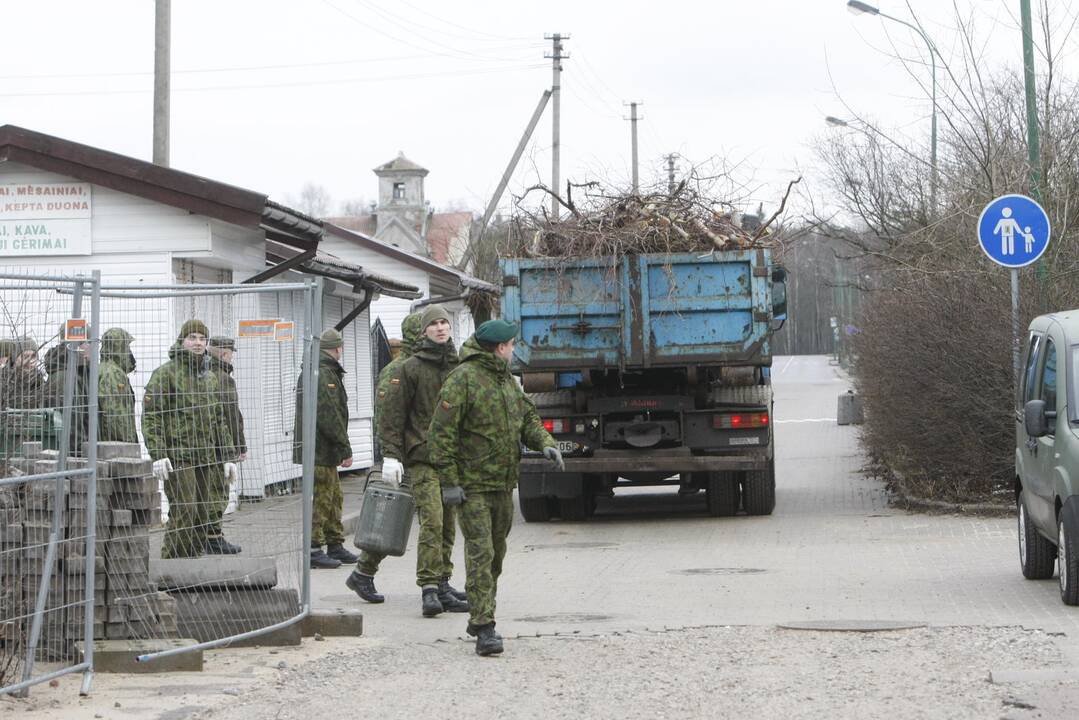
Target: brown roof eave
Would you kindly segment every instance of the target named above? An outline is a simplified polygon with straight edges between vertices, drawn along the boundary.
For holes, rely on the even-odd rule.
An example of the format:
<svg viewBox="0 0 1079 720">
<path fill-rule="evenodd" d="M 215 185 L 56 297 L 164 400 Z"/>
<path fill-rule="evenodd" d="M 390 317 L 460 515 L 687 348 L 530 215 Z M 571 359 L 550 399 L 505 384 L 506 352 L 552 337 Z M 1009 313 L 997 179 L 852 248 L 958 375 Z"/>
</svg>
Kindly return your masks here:
<svg viewBox="0 0 1079 720">
<path fill-rule="evenodd" d="M 242 226 L 258 227 L 267 200 L 265 195 L 97 148 L 9 125 L 0 126 L 0 159 L 17 162 L 190 211 Z"/>
</svg>

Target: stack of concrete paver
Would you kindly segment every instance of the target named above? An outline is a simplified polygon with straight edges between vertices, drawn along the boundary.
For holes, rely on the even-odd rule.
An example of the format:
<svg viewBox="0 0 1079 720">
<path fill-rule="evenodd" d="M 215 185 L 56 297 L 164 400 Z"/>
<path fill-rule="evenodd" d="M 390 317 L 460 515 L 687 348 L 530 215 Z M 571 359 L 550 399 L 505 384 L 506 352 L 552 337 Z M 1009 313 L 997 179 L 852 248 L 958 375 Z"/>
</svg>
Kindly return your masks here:
<svg viewBox="0 0 1079 720">
<path fill-rule="evenodd" d="M 90 479 L 84 476 L 64 479 L 58 489 L 55 480 L 38 481 L 0 491 L 0 608 L 0 640 L 18 633 L 24 641 L 41 584 L 55 508 L 60 510 L 58 542 L 42 625 L 39 657 L 58 660 L 71 654 L 73 643 L 84 639 L 87 589 L 86 556 L 91 552 L 95 569 L 92 618 L 94 639 L 158 638 L 176 636 L 176 603 L 149 581 L 150 530 L 160 522 L 160 495 L 148 461 L 142 460 L 138 444 L 99 443 L 96 489 L 96 541 L 93 548 L 87 548 Z M 59 458 L 55 450 L 42 450 L 40 443 L 24 443 L 19 456 L 6 460 L 9 471 L 26 475 L 56 472 Z M 86 468 L 87 459 L 71 457 L 66 460 L 68 469 Z"/>
</svg>

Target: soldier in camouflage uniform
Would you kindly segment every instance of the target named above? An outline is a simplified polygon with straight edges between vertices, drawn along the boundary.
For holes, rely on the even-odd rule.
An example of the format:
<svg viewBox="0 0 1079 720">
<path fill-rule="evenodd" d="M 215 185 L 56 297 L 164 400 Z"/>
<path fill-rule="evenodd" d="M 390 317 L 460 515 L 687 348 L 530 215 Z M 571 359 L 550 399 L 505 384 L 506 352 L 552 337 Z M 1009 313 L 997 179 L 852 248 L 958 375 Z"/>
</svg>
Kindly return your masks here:
<svg viewBox="0 0 1079 720">
<path fill-rule="evenodd" d="M 98 432 L 100 441 L 111 442 L 138 443 L 135 414 L 135 396 L 128 376 L 135 370 L 135 359 L 130 347 L 133 337 L 120 327 L 108 329 L 102 336 L 100 355 L 98 388 L 99 400 L 99 419 Z"/>
<path fill-rule="evenodd" d="M 17 342 L 11 338 L 0 338 L 0 411 L 7 407 L 6 398 L 8 377 L 12 369 L 17 351 Z"/>
<path fill-rule="evenodd" d="M 386 439 L 382 436 L 383 425 L 381 418 L 385 407 L 400 390 L 400 374 L 402 366 L 415 350 L 421 336 L 421 323 L 422 313 L 417 312 L 408 315 L 401 324 L 402 340 L 398 355 L 381 370 L 377 378 L 374 408 L 374 428 L 382 448 L 386 448 Z M 346 586 L 356 592 L 360 598 L 372 603 L 383 603 L 385 598 L 376 589 L 373 578 L 385 556 L 365 550 L 360 555 L 356 568 L 346 580 Z M 404 474 L 400 481 L 403 488 L 410 487 L 408 474 Z"/>
<path fill-rule="evenodd" d="M 236 452 L 220 398 L 216 378 L 210 373 L 206 353 L 208 329 L 201 320 L 189 320 L 182 325 L 177 341 L 169 351 L 170 360 L 155 370 L 146 386 L 143 404 L 142 428 L 146 446 L 153 462 L 154 475 L 163 481 L 170 506 L 170 513 L 162 549 L 162 558 L 197 557 L 205 552 L 218 553 L 223 539 L 218 535 L 210 535 L 210 506 L 213 490 L 225 483 L 223 475 L 234 473 Z"/>
<path fill-rule="evenodd" d="M 226 419 L 241 462 L 247 459 L 247 448 L 244 430 L 244 420 L 240 410 L 236 383 L 232 376 L 233 368 L 232 362 L 235 351 L 235 342 L 232 338 L 219 336 L 210 338 L 208 349 L 210 370 L 218 382 L 220 401 L 224 407 Z M 226 477 L 224 485 L 215 489 L 211 510 L 211 533 L 215 530 L 220 534 L 221 520 L 229 504 L 229 498 L 235 491 L 235 487 L 238 477 Z M 220 547 L 224 554 L 234 554 L 240 551 L 240 547 L 230 544 L 224 544 Z"/>
<path fill-rule="evenodd" d="M 343 355 L 343 337 L 337 329 L 329 328 L 321 334 L 317 385 L 314 484 L 310 562 L 312 568 L 337 568 L 344 562 L 356 562 L 358 558 L 343 547 L 344 531 L 341 519 L 343 499 L 337 467 L 350 467 L 353 461 L 351 444 L 348 435 L 348 398 L 343 379 L 345 371 L 340 362 Z M 302 464 L 302 448 L 305 441 L 302 435 L 303 369 L 296 387 L 297 400 L 295 418 L 293 463 Z M 321 550 L 324 543 L 328 551 Z"/>
<path fill-rule="evenodd" d="M 88 437 L 88 419 L 89 401 L 88 396 L 89 374 L 89 342 L 83 341 L 77 344 L 74 355 L 74 366 L 70 365 L 69 343 L 64 340 L 65 326 L 61 324 L 59 332 L 59 342 L 46 353 L 44 361 L 45 369 L 48 375 L 44 390 L 45 406 L 54 408 L 59 411 L 63 410 L 66 379 L 68 373 L 74 373 L 75 378 L 71 403 L 70 422 L 68 437 L 70 456 L 81 456 Z"/>
<path fill-rule="evenodd" d="M 465 540 L 467 582 L 466 589 L 471 609 L 467 633 L 477 637 L 475 652 L 484 656 L 503 652 L 502 637 L 494 630 L 497 586 L 506 550 L 506 539 L 513 519 L 512 492 L 519 479 L 520 444 L 542 453 L 561 469 L 565 468 L 555 441 L 544 428 L 534 406 L 509 371 L 518 326 L 499 319 L 483 323 L 462 348 L 460 365 L 447 378 L 440 393 L 427 438 L 430 461 L 439 471 L 446 505 L 459 505 L 459 520 Z"/>
<path fill-rule="evenodd" d="M 21 409 L 36 409 L 44 406 L 45 377 L 41 369 L 38 356 L 38 344 L 30 337 L 20 337 L 15 342 L 13 360 L 9 371 L 4 374 L 4 387 L 3 394 L 6 407 Z"/>
<path fill-rule="evenodd" d="M 468 604 L 449 583 L 453 568 L 451 557 L 455 535 L 455 511 L 443 505 L 438 475 L 429 462 L 426 441 L 426 433 L 444 380 L 457 363 L 457 354 L 452 341 L 450 316 L 441 305 L 429 305 L 423 312 L 420 324 L 423 329 L 423 336 L 413 355 L 401 367 L 398 389 L 384 405 L 380 418 L 385 457 L 402 459 L 409 476 L 420 525 L 417 547 L 417 584 L 421 587 L 422 615 L 432 617 L 444 612 L 467 612 Z"/>
<path fill-rule="evenodd" d="M 54 449 L 58 446 L 54 423 L 51 412 L 45 411 L 45 377 L 41 370 L 38 355 L 38 346 L 34 340 L 28 337 L 22 337 L 13 341 L 8 350 L 11 354 L 9 364 L 0 370 L 0 409 L 5 414 L 0 421 L 0 453 L 10 455 L 18 452 L 23 441 L 40 441 L 48 448 Z"/>
</svg>

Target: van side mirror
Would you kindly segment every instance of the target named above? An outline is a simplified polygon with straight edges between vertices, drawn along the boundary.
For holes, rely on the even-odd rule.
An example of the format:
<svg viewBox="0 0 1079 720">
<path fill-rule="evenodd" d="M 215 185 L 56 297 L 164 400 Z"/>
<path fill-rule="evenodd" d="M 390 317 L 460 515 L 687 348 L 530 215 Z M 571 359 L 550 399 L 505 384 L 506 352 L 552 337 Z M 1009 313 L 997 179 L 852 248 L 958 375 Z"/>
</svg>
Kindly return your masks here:
<svg viewBox="0 0 1079 720">
<path fill-rule="evenodd" d="M 1026 433 L 1028 437 L 1035 438 L 1046 436 L 1049 432 L 1048 421 L 1049 419 L 1045 401 L 1040 399 L 1035 399 L 1027 402 L 1024 406 L 1024 425 Z"/>
</svg>

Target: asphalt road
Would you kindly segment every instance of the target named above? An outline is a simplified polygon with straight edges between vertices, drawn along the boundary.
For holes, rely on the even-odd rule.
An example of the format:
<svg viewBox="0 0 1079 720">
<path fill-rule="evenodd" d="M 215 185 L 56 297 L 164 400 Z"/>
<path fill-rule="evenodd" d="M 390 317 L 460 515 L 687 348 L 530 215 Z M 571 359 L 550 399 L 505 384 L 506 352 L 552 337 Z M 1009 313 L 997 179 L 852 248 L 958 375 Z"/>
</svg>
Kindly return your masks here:
<svg viewBox="0 0 1079 720">
<path fill-rule="evenodd" d="M 517 516 L 499 589 L 498 628 L 506 638 L 506 653 L 498 659 L 477 658 L 464 635 L 466 614 L 423 619 L 414 574 L 414 543 L 404 558 L 388 558 L 376 579 L 386 604 L 365 604 L 343 586 L 351 568 L 312 572 L 315 608 L 359 607 L 364 613 L 364 637 L 306 641 L 300 648 L 224 650 L 207 653 L 205 672 L 180 676 L 97 676 L 93 698 L 77 699 L 77 678 L 64 678 L 57 688 L 36 687 L 29 701 L 2 700 L 28 718 L 288 718 L 376 716 L 591 717 L 889 718 L 1065 718 L 1079 706 L 1079 610 L 1060 603 L 1056 581 L 1026 581 L 1019 572 L 1014 519 L 914 514 L 890 507 L 884 487 L 862 475 L 858 428 L 835 425 L 837 398 L 849 384 L 826 357 L 777 358 L 773 371 L 776 391 L 777 507 L 772 517 L 709 518 L 702 497 L 680 498 L 673 492 L 638 490 L 603 501 L 589 522 L 529 524 Z M 857 627 L 870 623 L 907 623 L 913 628 L 883 632 L 816 632 L 781 628 L 798 622 Z M 459 546 L 455 584 L 465 582 Z"/>
</svg>

